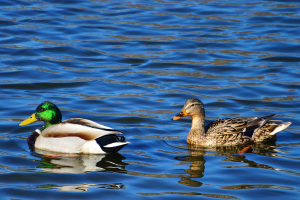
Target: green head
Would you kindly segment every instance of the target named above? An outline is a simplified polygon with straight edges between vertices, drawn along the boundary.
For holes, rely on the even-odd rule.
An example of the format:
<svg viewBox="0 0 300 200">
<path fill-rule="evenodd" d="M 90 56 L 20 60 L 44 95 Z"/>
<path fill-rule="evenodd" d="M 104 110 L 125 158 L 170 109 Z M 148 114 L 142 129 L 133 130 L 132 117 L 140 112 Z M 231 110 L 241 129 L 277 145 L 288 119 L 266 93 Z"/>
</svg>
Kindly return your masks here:
<svg viewBox="0 0 300 200">
<path fill-rule="evenodd" d="M 48 101 L 41 103 L 36 109 L 36 119 L 37 117 L 38 121 L 42 121 L 50 123 L 51 125 L 59 123 L 62 121 L 62 116 L 60 111 L 58 107 L 54 104 Z"/>
<path fill-rule="evenodd" d="M 42 128 L 42 130 L 48 127 L 48 126 L 60 123 L 62 120 L 62 116 L 60 111 L 58 107 L 54 104 L 48 101 L 42 103 L 36 108 L 36 112 L 31 115 L 31 117 L 30 117 L 19 124 L 19 126 L 27 125 L 36 121 L 44 121 L 45 124 L 44 125 Z"/>
</svg>

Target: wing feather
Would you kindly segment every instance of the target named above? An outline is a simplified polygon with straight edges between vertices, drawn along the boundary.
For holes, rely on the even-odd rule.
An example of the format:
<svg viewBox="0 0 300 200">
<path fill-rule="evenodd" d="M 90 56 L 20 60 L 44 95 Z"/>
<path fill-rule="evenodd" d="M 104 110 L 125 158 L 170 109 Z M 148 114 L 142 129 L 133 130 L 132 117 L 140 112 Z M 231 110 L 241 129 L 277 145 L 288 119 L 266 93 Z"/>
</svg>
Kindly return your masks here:
<svg viewBox="0 0 300 200">
<path fill-rule="evenodd" d="M 213 122 L 206 127 L 207 133 L 214 133 L 220 136 L 225 135 L 229 135 L 238 134 L 242 137 L 253 137 L 253 136 L 257 131 L 263 127 L 265 127 L 264 129 L 271 129 L 266 127 L 272 125 L 276 125 L 277 120 L 271 120 L 269 119 L 275 115 L 275 114 L 265 116 L 261 117 L 256 117 L 244 119 L 238 118 L 233 118 L 221 119 Z"/>
<path fill-rule="evenodd" d="M 110 134 L 123 134 L 119 131 L 115 130 L 108 127 L 110 129 L 106 129 L 106 127 L 101 125 L 94 122 L 91 124 L 94 125 L 98 125 L 95 127 L 96 126 L 91 126 L 74 123 L 69 123 L 68 120 L 67 120 L 62 123 L 50 126 L 41 132 L 44 137 L 54 138 L 71 137 L 79 137 L 85 140 L 93 140 L 102 136 Z M 91 122 L 93 121 L 88 120 L 86 120 Z"/>
<path fill-rule="evenodd" d="M 215 121 L 211 123 L 206 126 L 207 133 L 212 132 L 219 134 L 234 134 L 244 132 L 246 127 L 247 127 L 247 121 L 241 119 L 233 118 L 227 118 L 225 119 L 220 119 Z"/>
<path fill-rule="evenodd" d="M 102 125 L 90 120 L 81 118 L 71 118 L 66 120 L 65 120 L 61 123 L 69 123 L 82 125 L 100 129 L 107 130 L 118 131 L 110 127 Z"/>
</svg>

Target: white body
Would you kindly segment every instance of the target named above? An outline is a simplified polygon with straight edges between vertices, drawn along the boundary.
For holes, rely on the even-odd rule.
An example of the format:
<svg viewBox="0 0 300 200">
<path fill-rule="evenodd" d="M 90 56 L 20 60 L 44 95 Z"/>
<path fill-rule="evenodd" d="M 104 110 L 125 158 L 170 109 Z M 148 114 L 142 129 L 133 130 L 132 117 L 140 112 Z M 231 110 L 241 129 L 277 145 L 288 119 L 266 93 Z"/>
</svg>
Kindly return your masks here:
<svg viewBox="0 0 300 200">
<path fill-rule="evenodd" d="M 41 134 L 40 134 L 35 143 L 35 147 L 46 151 L 51 151 L 67 153 L 74 153 L 95 154 L 105 154 L 105 153 L 97 143 L 95 140 L 89 141 L 84 140 L 78 137 L 74 137 L 56 138 L 46 138 Z"/>
</svg>

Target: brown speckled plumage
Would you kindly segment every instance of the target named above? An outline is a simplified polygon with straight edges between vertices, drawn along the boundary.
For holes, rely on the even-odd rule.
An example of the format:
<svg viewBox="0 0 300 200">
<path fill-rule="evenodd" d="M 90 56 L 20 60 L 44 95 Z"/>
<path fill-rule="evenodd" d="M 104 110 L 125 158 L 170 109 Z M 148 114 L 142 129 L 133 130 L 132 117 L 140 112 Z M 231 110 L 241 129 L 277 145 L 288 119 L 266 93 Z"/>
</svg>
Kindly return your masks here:
<svg viewBox="0 0 300 200">
<path fill-rule="evenodd" d="M 195 145 L 208 146 L 227 146 L 238 145 L 256 142 L 262 142 L 274 139 L 279 131 L 281 131 L 288 127 L 292 122 L 287 122 L 278 124 L 279 120 L 268 120 L 276 114 L 273 114 L 262 117 L 256 117 L 244 119 L 238 118 L 234 118 L 220 119 L 213 122 L 205 126 L 205 112 L 203 104 L 200 100 L 195 98 L 190 98 L 192 99 L 187 100 L 181 112 L 177 116 L 173 117 L 173 120 L 177 120 L 188 115 L 192 116 L 192 126 L 190 131 L 187 137 L 187 143 Z"/>
</svg>

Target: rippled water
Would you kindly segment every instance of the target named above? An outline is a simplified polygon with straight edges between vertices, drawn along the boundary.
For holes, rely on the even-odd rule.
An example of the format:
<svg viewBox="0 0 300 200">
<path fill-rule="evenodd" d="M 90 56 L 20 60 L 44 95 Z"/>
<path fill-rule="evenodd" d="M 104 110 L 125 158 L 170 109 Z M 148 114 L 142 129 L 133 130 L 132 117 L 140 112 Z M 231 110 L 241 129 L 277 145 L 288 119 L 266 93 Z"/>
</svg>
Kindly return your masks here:
<svg viewBox="0 0 300 200">
<path fill-rule="evenodd" d="M 177 198 L 274 199 L 300 199 L 300 155 L 299 88 L 300 68 L 300 4 L 298 0 L 282 1 L 193 1 L 164 0 L 148 1 L 71 1 L 18 0 L 14 1 L 0 1 L 0 57 L 1 61 L 0 76 L 0 128 L 0 189 L 1 199 L 55 199 L 164 198 L 173 199 Z M 31 132 L 43 124 L 37 123 L 23 127 L 18 126 L 20 121 L 30 116 L 38 104 L 47 99 L 57 104 L 62 111 L 64 119 L 75 117 L 87 118 L 122 131 L 130 144 L 117 154 L 107 155 L 87 155 L 81 156 L 51 155 L 37 150 L 31 152 L 25 140 Z M 259 116 L 276 113 L 275 119 L 292 122 L 291 126 L 278 134 L 276 143 L 256 145 L 243 154 L 238 153 L 239 147 L 206 149 L 190 147 L 186 143 L 186 136 L 191 126 L 191 118 L 185 118 L 179 121 L 171 121 L 171 117 L 178 113 L 187 99 L 195 96 L 205 103 L 207 122 L 220 118 L 247 116 Z"/>
</svg>

